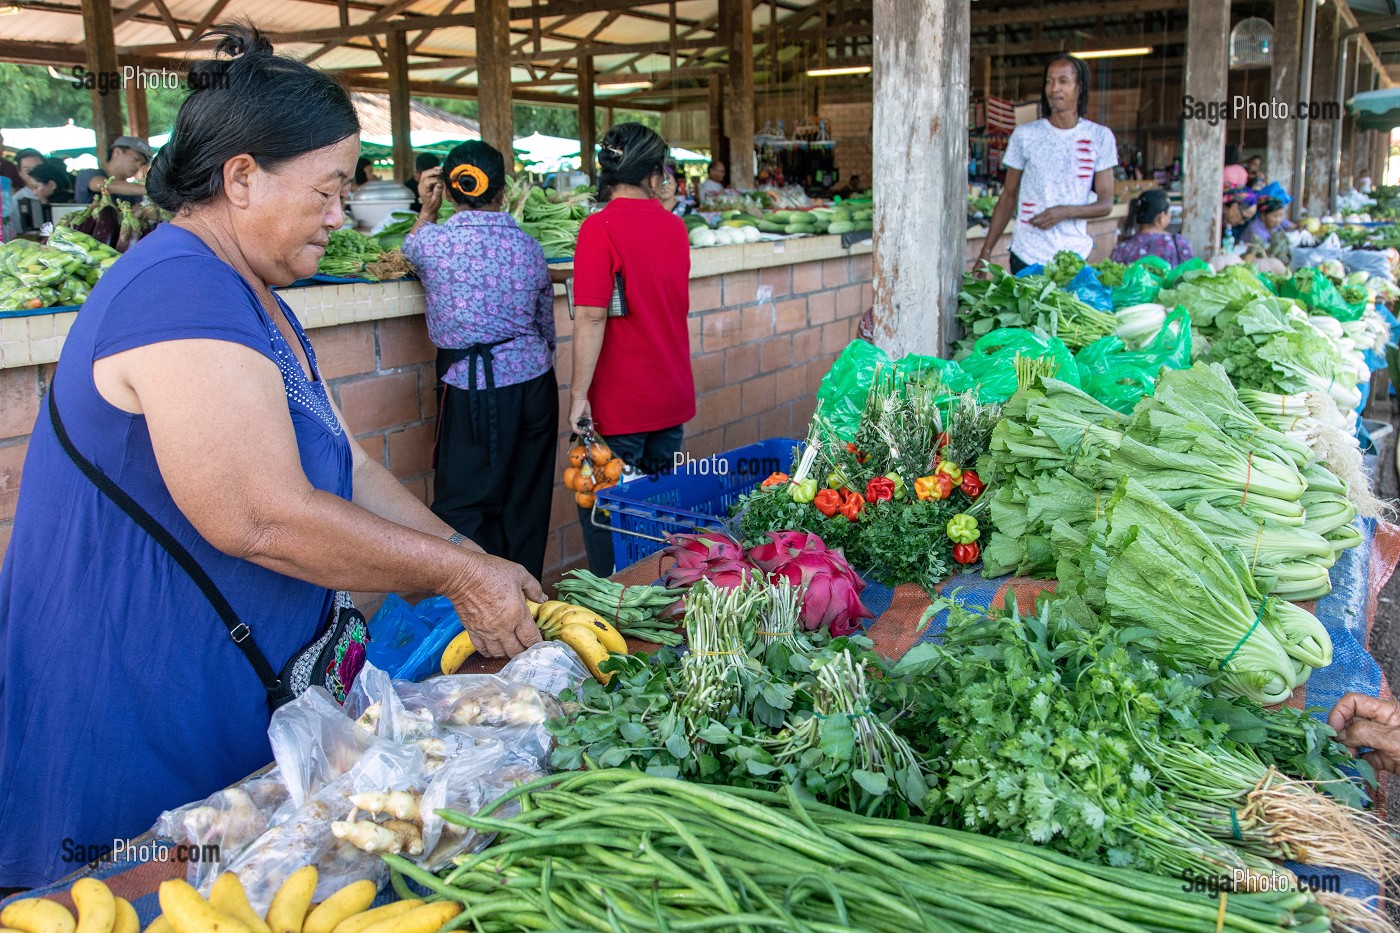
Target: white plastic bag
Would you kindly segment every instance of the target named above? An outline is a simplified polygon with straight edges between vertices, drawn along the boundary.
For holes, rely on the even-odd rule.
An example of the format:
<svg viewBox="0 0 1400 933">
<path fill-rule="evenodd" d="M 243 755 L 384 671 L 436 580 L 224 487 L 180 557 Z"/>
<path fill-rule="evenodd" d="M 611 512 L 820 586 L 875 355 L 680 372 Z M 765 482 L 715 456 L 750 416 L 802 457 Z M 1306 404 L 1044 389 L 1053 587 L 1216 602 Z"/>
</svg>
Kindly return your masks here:
<svg viewBox="0 0 1400 933">
<path fill-rule="evenodd" d="M 455 856 L 481 851 L 494 838 L 494 834 L 483 834 L 473 829 L 445 821 L 437 811 L 450 810 L 472 815 L 480 813 L 486 806 L 516 785 L 533 779 L 547 772 L 520 761 L 510 754 L 484 754 L 451 760 L 433 776 L 422 798 L 422 819 L 425 854 L 416 861 L 433 872 L 446 867 Z M 518 804 L 512 802 L 491 815 L 504 818 L 512 816 L 519 812 Z"/>
<path fill-rule="evenodd" d="M 311 688 L 273 713 L 268 733 L 274 756 L 287 787 L 292 807 L 301 807 L 323 788 L 351 769 L 374 739 L 372 732 L 359 729 L 323 687 Z"/>
<path fill-rule="evenodd" d="M 161 814 L 154 828 L 154 834 L 192 847 L 194 851 L 207 851 L 204 846 L 217 846 L 221 861 L 190 860 L 186 879 L 196 887 L 211 885 L 223 864 L 235 858 L 267 831 L 276 810 L 288 800 L 288 792 L 277 767 L 268 772 L 219 791 L 205 799 Z"/>
</svg>

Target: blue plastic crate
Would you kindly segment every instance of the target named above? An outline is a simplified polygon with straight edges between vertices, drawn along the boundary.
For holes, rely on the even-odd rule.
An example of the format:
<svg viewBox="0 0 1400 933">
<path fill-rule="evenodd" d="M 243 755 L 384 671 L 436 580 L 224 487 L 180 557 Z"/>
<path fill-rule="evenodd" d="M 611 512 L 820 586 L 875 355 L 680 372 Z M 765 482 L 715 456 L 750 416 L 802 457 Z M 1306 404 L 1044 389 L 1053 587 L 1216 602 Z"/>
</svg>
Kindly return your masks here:
<svg viewBox="0 0 1400 933">
<path fill-rule="evenodd" d="M 793 449 L 803 443 L 796 439 L 781 438 L 767 440 L 679 466 L 675 471 L 653 477 L 638 478 L 598 492 L 593 519 L 598 522 L 597 511 L 605 509 L 610 513 L 616 567 L 626 567 L 662 549 L 667 535 L 717 529 L 727 522 L 731 505 L 775 471 L 790 471 Z"/>
</svg>

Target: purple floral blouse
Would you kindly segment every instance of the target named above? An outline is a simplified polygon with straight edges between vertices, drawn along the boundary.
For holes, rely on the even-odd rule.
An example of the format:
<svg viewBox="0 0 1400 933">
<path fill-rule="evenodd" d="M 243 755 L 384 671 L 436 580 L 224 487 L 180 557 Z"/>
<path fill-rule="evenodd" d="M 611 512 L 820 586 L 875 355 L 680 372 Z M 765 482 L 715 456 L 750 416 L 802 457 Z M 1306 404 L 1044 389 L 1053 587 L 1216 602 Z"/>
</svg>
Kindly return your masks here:
<svg viewBox="0 0 1400 933">
<path fill-rule="evenodd" d="M 426 321 L 430 338 L 438 348 L 462 348 L 475 344 L 510 340 L 492 351 L 495 385 L 501 387 L 526 382 L 550 370 L 556 345 L 552 286 L 542 249 L 507 213 L 461 210 L 442 224 L 427 225 L 405 239 L 402 250 L 415 267 L 426 291 Z M 456 362 L 444 380 L 454 387 L 468 389 L 470 361 Z M 477 366 L 477 388 L 486 388 L 484 368 Z"/>
<path fill-rule="evenodd" d="M 1183 235 L 1143 231 L 1116 246 L 1111 255 L 1111 260 L 1124 265 L 1130 264 L 1146 256 L 1156 256 L 1172 264 L 1177 265 L 1193 257 L 1194 253 L 1190 244 Z"/>
</svg>

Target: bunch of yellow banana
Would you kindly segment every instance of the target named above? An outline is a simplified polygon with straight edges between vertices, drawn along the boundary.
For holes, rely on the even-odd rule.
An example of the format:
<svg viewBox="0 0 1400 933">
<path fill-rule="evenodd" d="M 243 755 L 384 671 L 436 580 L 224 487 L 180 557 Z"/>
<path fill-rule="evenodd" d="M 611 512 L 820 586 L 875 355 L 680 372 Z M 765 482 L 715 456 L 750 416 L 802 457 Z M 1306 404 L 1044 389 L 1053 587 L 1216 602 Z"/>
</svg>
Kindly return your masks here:
<svg viewBox="0 0 1400 933">
<path fill-rule="evenodd" d="M 82 878 L 71 887 L 70 894 L 79 914 L 76 921 L 66 908 L 54 901 L 36 897 L 16 901 L 0 912 L 0 929 L 19 931 L 23 933 L 128 933 L 139 933 L 139 921 L 136 910 L 127 900 L 114 896 L 106 884 L 91 878 Z"/>
<path fill-rule="evenodd" d="M 420 900 L 403 900 L 370 910 L 377 893 L 375 882 L 366 879 L 346 885 L 318 904 L 312 903 L 319 876 L 315 866 L 306 866 L 295 871 L 278 888 L 264 919 L 251 907 L 237 874 L 223 873 L 216 880 L 207 901 L 184 880 L 169 880 L 160 884 L 159 897 L 162 913 L 147 927 L 145 933 L 434 933 L 462 909 L 455 901 L 426 904 Z M 61 933 L 47 928 L 30 933 Z M 83 913 L 75 884 L 74 899 Z M 120 924 L 112 933 L 125 933 Z"/>
<path fill-rule="evenodd" d="M 546 639 L 562 641 L 574 649 L 594 676 L 602 683 L 608 683 L 611 674 L 600 671 L 597 666 L 612 652 L 627 654 L 626 640 L 609 622 L 592 610 L 559 600 L 551 600 L 539 605 L 527 599 L 527 605 Z M 442 656 L 441 669 L 444 674 L 452 674 L 458 671 L 475 649 L 469 634 L 463 631 L 449 643 Z"/>
<path fill-rule="evenodd" d="M 611 653 L 627 653 L 626 640 L 608 621 L 592 610 L 559 600 L 550 600 L 542 604 L 527 603 L 545 639 L 561 640 L 575 650 L 594 677 L 606 685 L 611 675 L 598 669 L 598 664 Z"/>
</svg>

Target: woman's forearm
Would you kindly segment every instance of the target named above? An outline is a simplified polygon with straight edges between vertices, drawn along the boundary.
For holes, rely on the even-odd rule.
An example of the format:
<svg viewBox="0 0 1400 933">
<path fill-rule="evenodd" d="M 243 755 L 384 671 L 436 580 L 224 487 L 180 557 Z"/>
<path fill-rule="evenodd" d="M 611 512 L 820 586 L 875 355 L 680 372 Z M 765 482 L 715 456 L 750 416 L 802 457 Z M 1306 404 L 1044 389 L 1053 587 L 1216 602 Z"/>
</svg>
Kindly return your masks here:
<svg viewBox="0 0 1400 933">
<path fill-rule="evenodd" d="M 607 312 L 605 308 L 577 307 L 575 315 L 572 355 L 572 371 L 570 381 L 571 398 L 575 400 L 587 399 L 604 339 Z"/>
<path fill-rule="evenodd" d="M 313 489 L 292 509 L 283 509 L 275 518 L 261 521 L 256 534 L 245 537 L 241 552 L 233 554 L 267 569 L 329 588 L 376 592 L 428 592 L 444 595 L 475 558 L 475 554 L 449 543 L 441 532 L 452 533 L 446 526 L 425 531 L 388 519 L 330 493 Z M 421 503 L 416 503 L 421 512 L 436 520 Z"/>
</svg>

